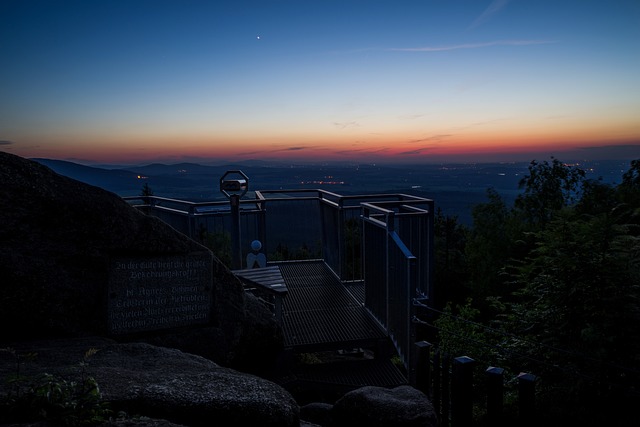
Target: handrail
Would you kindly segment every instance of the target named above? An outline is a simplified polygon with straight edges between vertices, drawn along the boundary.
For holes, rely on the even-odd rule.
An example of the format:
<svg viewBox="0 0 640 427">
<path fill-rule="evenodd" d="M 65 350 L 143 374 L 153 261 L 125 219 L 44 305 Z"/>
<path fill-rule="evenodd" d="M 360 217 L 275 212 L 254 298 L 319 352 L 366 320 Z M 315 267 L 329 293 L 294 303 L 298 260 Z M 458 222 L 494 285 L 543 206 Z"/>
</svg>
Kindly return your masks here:
<svg viewBox="0 0 640 427">
<path fill-rule="evenodd" d="M 389 232 L 389 236 L 397 246 L 400 250 L 405 258 L 410 261 L 411 260 L 415 260 L 417 259 L 408 248 L 395 231 Z"/>
</svg>

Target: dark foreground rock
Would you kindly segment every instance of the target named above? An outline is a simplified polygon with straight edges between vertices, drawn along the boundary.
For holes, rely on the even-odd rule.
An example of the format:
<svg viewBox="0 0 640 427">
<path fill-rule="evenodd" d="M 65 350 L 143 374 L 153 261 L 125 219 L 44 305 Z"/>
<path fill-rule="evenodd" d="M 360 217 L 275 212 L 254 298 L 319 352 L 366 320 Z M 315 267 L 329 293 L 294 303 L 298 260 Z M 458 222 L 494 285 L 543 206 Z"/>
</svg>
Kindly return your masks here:
<svg viewBox="0 0 640 427">
<path fill-rule="evenodd" d="M 421 427 L 435 427 L 437 423 L 437 417 L 431 402 L 424 393 L 410 386 L 401 386 L 391 389 L 369 386 L 354 390 L 346 394 L 335 403 L 331 411 L 331 415 L 336 427 L 344 427 L 358 425 L 372 427 L 400 427 L 404 426 Z"/>
<path fill-rule="evenodd" d="M 158 347 L 143 343 L 119 343 L 103 338 L 84 338 L 82 339 L 44 341 L 29 343 L 17 343 L 12 347 L 18 356 L 37 352 L 36 358 L 22 361 L 19 372 L 24 379 L 37 379 L 39 374 L 47 373 L 64 380 L 77 382 L 88 376 L 96 378 L 103 400 L 115 414 L 122 410 L 131 417 L 142 417 L 195 427 L 215 425 L 299 426 L 299 407 L 291 395 L 278 385 L 256 376 L 221 367 L 210 360 L 173 349 Z M 16 366 L 12 355 L 4 351 L 0 357 L 0 376 L 3 380 L 0 387 L 0 396 L 6 396 L 10 391 L 10 384 L 4 380 L 15 374 Z M 28 381 L 21 385 L 23 392 L 27 390 Z M 85 355 L 90 349 L 93 354 L 85 359 Z M 36 411 L 33 422 L 39 418 Z"/>
<path fill-rule="evenodd" d="M 403 386 L 392 389 L 377 387 L 362 387 L 346 394 L 334 403 L 311 403 L 300 408 L 291 394 L 278 385 L 263 378 L 220 366 L 210 360 L 174 349 L 153 346 L 146 343 L 119 343 L 107 338 L 95 337 L 14 343 L 9 351 L 0 351 L 0 403 L 5 404 L 7 396 L 28 395 L 31 384 L 38 384 L 44 373 L 51 375 L 55 384 L 81 382 L 83 378 L 94 377 L 100 390 L 100 402 L 106 403 L 110 413 L 106 422 L 95 424 L 104 427 L 171 427 L 175 425 L 188 427 L 244 425 L 253 426 L 336 427 L 349 426 L 394 427 L 408 426 L 419 427 L 436 427 L 436 417 L 431 403 L 423 393 L 409 386 Z M 41 427 L 69 425 L 68 420 L 46 417 L 35 406 L 25 413 L 9 414 L 6 406 L 0 406 L 0 426 Z M 18 390 L 15 383 L 7 381 L 19 372 L 21 379 Z M 16 357 L 20 358 L 19 366 Z"/>
</svg>

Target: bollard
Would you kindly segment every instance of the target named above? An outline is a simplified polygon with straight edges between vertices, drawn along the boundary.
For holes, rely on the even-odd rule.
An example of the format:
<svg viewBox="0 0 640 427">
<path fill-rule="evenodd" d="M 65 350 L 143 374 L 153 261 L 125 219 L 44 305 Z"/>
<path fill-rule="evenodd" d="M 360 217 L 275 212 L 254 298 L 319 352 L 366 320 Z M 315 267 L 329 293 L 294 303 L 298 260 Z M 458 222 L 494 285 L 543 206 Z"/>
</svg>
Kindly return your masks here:
<svg viewBox="0 0 640 427">
<path fill-rule="evenodd" d="M 466 356 L 454 358 L 453 365 L 453 373 L 451 395 L 451 405 L 452 427 L 467 427 L 473 424 L 473 369 L 476 361 Z"/>
<path fill-rule="evenodd" d="M 450 362 L 451 360 L 448 354 L 443 354 L 441 357 L 441 375 L 442 373 L 441 382 L 441 401 L 442 427 L 448 427 L 450 422 L 450 412 L 451 404 L 450 393 L 451 387 Z"/>
<path fill-rule="evenodd" d="M 431 397 L 431 361 L 430 363 L 432 343 L 424 341 L 415 343 L 415 355 L 413 363 L 412 374 L 410 380 L 410 384 L 427 395 L 429 397 Z"/>
<path fill-rule="evenodd" d="M 503 416 L 504 398 L 504 369 L 495 367 L 489 367 L 485 372 L 486 376 L 487 398 L 487 419 L 491 425 L 497 425 Z"/>
<path fill-rule="evenodd" d="M 518 380 L 519 406 L 519 416 L 520 420 L 523 425 L 528 425 L 532 424 L 535 414 L 535 382 L 537 378 L 535 375 L 527 373 L 520 373 L 517 378 Z"/>
</svg>

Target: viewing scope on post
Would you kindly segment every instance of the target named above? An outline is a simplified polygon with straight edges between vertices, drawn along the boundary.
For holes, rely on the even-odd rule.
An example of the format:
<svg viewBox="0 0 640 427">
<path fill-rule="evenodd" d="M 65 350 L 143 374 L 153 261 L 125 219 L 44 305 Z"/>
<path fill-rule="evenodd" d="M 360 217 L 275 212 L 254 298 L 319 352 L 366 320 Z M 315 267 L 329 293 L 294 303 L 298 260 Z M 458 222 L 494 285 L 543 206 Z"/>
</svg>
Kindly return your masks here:
<svg viewBox="0 0 640 427">
<path fill-rule="evenodd" d="M 248 183 L 249 179 L 241 170 L 231 170 L 226 172 L 220 179 L 220 191 L 230 200 L 230 210 L 232 221 L 232 227 L 231 232 L 232 236 L 232 269 L 238 269 L 242 268 L 242 252 L 240 244 L 241 240 L 240 217 L 240 200 L 247 192 L 249 187 Z"/>
<path fill-rule="evenodd" d="M 245 195 L 249 187 L 248 182 L 248 178 L 243 172 L 238 170 L 239 171 L 228 171 L 221 177 L 220 182 L 220 190 L 227 198 L 231 198 L 233 196 L 237 196 L 241 197 Z M 233 178 L 228 178 L 229 175 L 237 175 Z"/>
</svg>

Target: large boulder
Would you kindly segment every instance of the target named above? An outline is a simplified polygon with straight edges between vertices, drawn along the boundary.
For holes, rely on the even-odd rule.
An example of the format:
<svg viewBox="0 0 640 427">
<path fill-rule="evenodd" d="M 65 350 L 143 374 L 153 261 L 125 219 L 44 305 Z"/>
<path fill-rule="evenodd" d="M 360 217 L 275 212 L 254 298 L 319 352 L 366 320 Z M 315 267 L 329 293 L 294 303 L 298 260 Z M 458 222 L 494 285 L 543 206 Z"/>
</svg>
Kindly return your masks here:
<svg viewBox="0 0 640 427">
<path fill-rule="evenodd" d="M 115 194 L 58 174 L 42 164 L 0 151 L 0 278 L 0 324 L 5 325 L 0 342 L 59 337 L 77 337 L 91 335 L 111 336 L 121 341 L 135 340 L 178 349 L 206 357 L 218 363 L 242 368 L 240 361 L 251 368 L 259 365 L 251 362 L 251 355 L 258 355 L 262 361 L 277 354 L 282 343 L 281 331 L 266 307 L 251 300 L 248 306 L 241 282 L 208 249 L 156 218 L 140 212 Z M 108 292 L 114 259 L 143 257 L 186 257 L 193 253 L 204 254 L 211 266 L 209 290 L 211 303 L 208 322 L 188 327 L 159 329 L 115 337 L 109 334 L 108 315 Z"/>
<path fill-rule="evenodd" d="M 36 381 L 39 375 L 46 373 L 56 378 L 60 385 L 63 381 L 81 383 L 82 378 L 93 377 L 97 382 L 103 401 L 113 413 L 124 412 L 131 418 L 145 417 L 194 427 L 216 425 L 299 426 L 299 407 L 291 395 L 285 390 L 276 384 L 256 376 L 221 367 L 210 360 L 173 349 L 158 347 L 143 343 L 118 343 L 109 339 L 93 337 L 70 339 L 15 343 L 11 346 L 14 353 L 0 352 L 0 396 L 6 396 L 15 384 L 3 380 L 16 373 L 15 357 L 23 358 L 19 366 L 20 376 L 25 380 L 21 384 L 23 396 L 32 381 Z M 16 420 L 0 418 L 0 423 L 15 421 L 25 422 L 39 420 L 37 408 L 33 408 L 33 418 Z M 36 354 L 28 359 L 27 354 Z"/>
<path fill-rule="evenodd" d="M 391 389 L 380 387 L 366 386 L 347 393 L 335 402 L 331 410 L 331 415 L 335 426 L 343 427 L 358 425 L 365 425 L 369 427 L 400 427 L 404 426 L 419 427 L 437 427 L 437 416 L 432 404 L 426 395 L 420 391 L 410 386 L 401 386 Z"/>
</svg>

